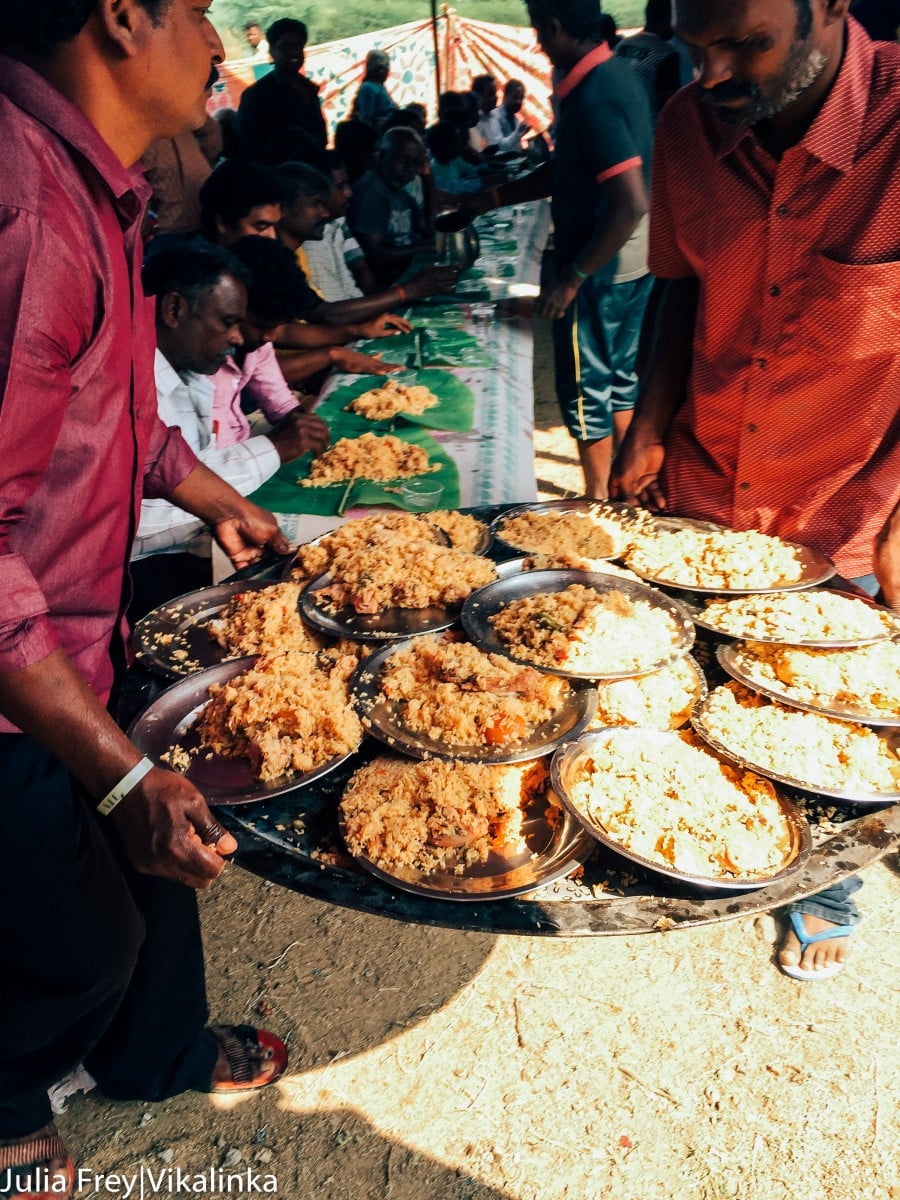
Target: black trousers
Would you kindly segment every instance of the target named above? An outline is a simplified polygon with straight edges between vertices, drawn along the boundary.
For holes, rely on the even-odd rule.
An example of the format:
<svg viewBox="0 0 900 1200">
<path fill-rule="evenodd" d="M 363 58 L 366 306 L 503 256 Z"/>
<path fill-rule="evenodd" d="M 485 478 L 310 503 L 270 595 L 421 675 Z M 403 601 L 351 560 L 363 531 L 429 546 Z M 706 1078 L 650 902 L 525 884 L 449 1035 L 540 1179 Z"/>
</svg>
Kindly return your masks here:
<svg viewBox="0 0 900 1200">
<path fill-rule="evenodd" d="M 29 1135 L 52 1119 L 46 1089 L 82 1061 L 107 1095 L 119 1099 L 157 1100 L 191 1089 L 207 1089 L 217 1054 L 217 1044 L 208 1032 L 203 955 L 195 893 L 187 887 L 132 871 L 106 822 L 98 816 L 66 770 L 31 737 L 0 734 L 0 1139 Z"/>
</svg>

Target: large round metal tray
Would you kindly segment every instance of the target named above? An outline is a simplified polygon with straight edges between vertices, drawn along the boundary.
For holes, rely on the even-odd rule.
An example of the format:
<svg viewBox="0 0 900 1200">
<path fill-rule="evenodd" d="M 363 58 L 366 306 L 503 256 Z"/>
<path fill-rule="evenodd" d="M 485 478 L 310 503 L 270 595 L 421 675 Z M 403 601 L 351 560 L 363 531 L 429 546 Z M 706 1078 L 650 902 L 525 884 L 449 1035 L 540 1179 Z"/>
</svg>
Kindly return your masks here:
<svg viewBox="0 0 900 1200">
<path fill-rule="evenodd" d="M 698 602 L 693 594 L 685 592 L 676 597 L 690 615 L 696 625 L 709 631 L 721 638 L 737 640 L 748 640 L 768 644 L 783 644 L 813 648 L 833 649 L 850 648 L 872 644 L 900 636 L 900 621 L 895 619 L 895 627 L 892 631 L 887 625 L 883 633 L 875 636 L 841 639 L 820 637 L 816 639 L 799 639 L 795 637 L 760 636 L 756 634 L 738 633 L 731 633 L 704 619 L 705 605 Z M 871 601 L 844 593 L 833 593 L 842 595 L 870 607 L 879 607 Z M 812 589 L 802 589 L 804 594 L 811 595 L 818 591 L 829 591 L 830 589 Z M 884 612 L 890 614 L 886 608 Z"/>
<path fill-rule="evenodd" d="M 803 590 L 825 582 L 835 574 L 835 566 L 829 558 L 813 548 L 782 539 L 786 545 L 797 551 L 801 562 L 801 574 L 798 579 L 775 581 L 771 586 L 747 588 L 729 588 L 722 586 L 706 587 L 682 582 L 640 570 L 625 558 L 626 565 L 647 582 L 660 586 L 694 593 L 714 595 L 744 595 L 782 591 Z M 712 522 L 680 517 L 655 517 L 655 524 L 661 532 L 691 529 L 713 533 L 734 532 L 726 527 Z"/>
<path fill-rule="evenodd" d="M 680 728 L 687 724 L 695 705 L 708 695 L 708 685 L 704 674 L 699 664 L 692 655 L 687 655 L 659 669 L 664 671 L 683 665 L 687 667 L 693 677 L 693 685 L 690 697 L 681 708 L 671 712 L 668 730 Z M 640 676 L 625 680 L 615 680 L 598 684 L 598 712 L 602 709 L 603 693 L 606 688 L 615 688 L 622 684 L 637 682 L 644 676 Z M 596 722 L 598 727 L 608 724 L 599 715 Z M 640 727 L 651 728 L 658 728 L 658 726 L 642 725 L 638 723 Z M 677 718 L 675 724 L 670 723 Z"/>
<path fill-rule="evenodd" d="M 621 535 L 607 555 L 592 556 L 599 560 L 616 558 L 625 552 L 629 543 L 628 528 L 639 524 L 648 517 L 641 510 L 618 502 L 587 499 L 572 499 L 528 503 L 513 508 L 495 518 L 490 527 L 492 535 L 502 547 L 516 554 L 539 553 L 507 541 L 502 537 L 502 529 L 510 520 L 529 512 L 541 514 L 576 512 L 583 513 L 596 511 L 608 513 L 621 521 Z"/>
<path fill-rule="evenodd" d="M 462 605 L 434 606 L 419 609 L 389 608 L 374 614 L 359 614 L 350 605 L 332 612 L 317 603 L 316 593 L 333 583 L 330 574 L 323 574 L 312 580 L 300 594 L 300 611 L 305 620 L 317 629 L 333 637 L 350 639 L 365 642 L 382 642 L 408 638 L 412 636 L 447 629 L 459 620 Z"/>
<path fill-rule="evenodd" d="M 641 584 L 609 575 L 573 570 L 542 570 L 518 574 L 493 582 L 473 593 L 465 602 L 462 609 L 462 623 L 468 637 L 482 649 L 501 654 L 543 672 L 581 679 L 608 679 L 627 678 L 650 673 L 688 652 L 693 644 L 695 635 L 693 623 L 678 603 L 670 598 Z M 550 667 L 513 655 L 491 626 L 490 618 L 511 602 L 535 595 L 561 592 L 574 583 L 590 587 L 601 593 L 619 591 L 633 600 L 643 600 L 653 607 L 669 614 L 676 622 L 677 630 L 671 653 L 661 660 L 644 664 L 638 669 L 603 673 L 579 671 L 561 666 Z"/>
<path fill-rule="evenodd" d="M 200 744 L 194 727 L 197 719 L 209 700 L 209 685 L 226 683 L 257 662 L 254 656 L 229 661 L 196 673 L 166 689 L 132 723 L 128 735 L 140 751 L 162 766 L 168 766 L 161 757 L 176 744 L 189 752 Z M 247 759 L 229 758 L 202 751 L 191 756 L 191 764 L 185 774 L 211 804 L 232 806 L 265 800 L 307 785 L 329 773 L 351 757 L 350 753 L 334 759 L 313 771 L 284 777 L 265 783 L 256 778 Z"/>
<path fill-rule="evenodd" d="M 572 681 L 569 699 L 552 720 L 533 728 L 528 738 L 509 746 L 499 746 L 454 744 L 429 738 L 402 723 L 400 704 L 385 697 L 380 689 L 379 678 L 382 668 L 390 657 L 412 645 L 412 640 L 389 645 L 362 661 L 351 681 L 351 695 L 368 732 L 392 748 L 412 757 L 500 764 L 522 762 L 547 755 L 566 739 L 580 733 L 587 725 L 596 711 L 597 691 L 585 681 Z"/>
<path fill-rule="evenodd" d="M 398 867 L 390 874 L 363 855 L 352 856 L 357 863 L 380 880 L 417 896 L 460 902 L 480 902 L 520 896 L 564 877 L 579 868 L 594 849 L 592 837 L 567 810 L 562 809 L 560 819 L 553 825 L 546 818 L 547 799 L 542 798 L 535 801 L 526 811 L 522 829 L 527 851 L 509 857 L 492 851 L 485 862 L 465 867 L 460 875 L 450 871 L 425 874 L 411 867 Z M 342 837 L 345 829 L 339 819 Z"/>
<path fill-rule="evenodd" d="M 819 795 L 864 805 L 886 805 L 900 802 L 900 791 L 877 793 L 856 791 L 852 789 L 834 789 L 811 783 L 794 776 L 773 771 L 769 766 L 757 762 L 722 741 L 720 737 L 708 727 L 705 718 L 706 700 L 696 706 L 691 718 L 692 726 L 711 748 L 736 765 L 753 771 L 776 782 Z M 895 733 L 878 734 L 896 754 L 900 745 L 900 730 Z"/>
<path fill-rule="evenodd" d="M 716 647 L 716 656 L 720 665 L 727 674 L 749 688 L 791 707 L 855 723 L 888 728 L 900 728 L 900 715 L 880 714 L 838 703 L 832 705 L 820 704 L 795 698 L 773 684 L 758 681 L 743 668 L 738 660 L 738 656 L 743 646 L 744 642 L 734 642 Z"/>
<path fill-rule="evenodd" d="M 555 752 L 551 765 L 551 779 L 554 789 L 569 811 L 601 844 L 646 869 L 693 886 L 705 889 L 746 891 L 763 887 L 782 880 L 799 869 L 813 845 L 807 820 L 786 797 L 776 792 L 781 809 L 790 830 L 792 845 L 781 869 L 766 876 L 737 879 L 692 875 L 646 858 L 630 850 L 581 813 L 570 797 L 569 784 L 577 761 L 603 737 L 611 732 L 620 735 L 639 737 L 646 740 L 672 738 L 678 734 L 621 727 L 616 727 L 583 734 L 578 738 L 565 744 Z"/>
<path fill-rule="evenodd" d="M 155 609 L 135 624 L 132 634 L 132 644 L 141 663 L 149 669 L 170 678 L 184 677 L 228 660 L 225 650 L 212 637 L 207 629 L 208 622 L 220 614 L 235 595 L 274 586 L 274 580 L 248 580 L 221 584 L 197 590 L 174 599 Z"/>
</svg>

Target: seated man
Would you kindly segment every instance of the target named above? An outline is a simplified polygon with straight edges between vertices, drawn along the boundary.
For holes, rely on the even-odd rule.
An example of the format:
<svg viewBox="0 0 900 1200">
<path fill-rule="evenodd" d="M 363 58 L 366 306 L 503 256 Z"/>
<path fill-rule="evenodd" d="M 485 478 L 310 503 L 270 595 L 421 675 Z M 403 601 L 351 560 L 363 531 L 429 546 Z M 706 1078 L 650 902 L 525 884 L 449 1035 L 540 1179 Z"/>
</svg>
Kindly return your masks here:
<svg viewBox="0 0 900 1200">
<path fill-rule="evenodd" d="M 249 271 L 229 251 L 194 239 L 172 236 L 154 240 L 143 269 L 144 292 L 155 297 L 157 346 L 154 364 L 159 415 L 165 424 L 178 427 L 199 459 L 244 496 L 255 490 L 284 463 L 309 450 L 320 451 L 329 443 L 327 426 L 317 417 L 297 410 L 295 399 L 285 418 L 266 436 L 250 437 L 223 447 L 219 446 L 212 415 L 214 390 L 213 376 L 243 344 L 241 327 L 246 318 Z M 144 499 L 133 551 L 132 575 L 135 593 L 131 612 L 136 618 L 173 596 L 211 582 L 208 538 L 196 536 L 205 529 L 204 523 L 165 499 Z"/>
<path fill-rule="evenodd" d="M 241 237 L 254 235 L 274 238 L 277 223 L 281 215 L 282 188 L 276 172 L 271 168 L 248 160 L 230 159 L 216 166 L 199 190 L 200 226 L 205 237 L 211 242 L 227 245 Z"/>
<path fill-rule="evenodd" d="M 477 152 L 482 153 L 488 145 L 488 133 L 493 130 L 491 117 L 498 100 L 497 78 L 490 74 L 483 74 L 472 78 L 471 91 L 477 102 L 479 115 L 477 124 L 470 132 L 470 144 Z"/>
<path fill-rule="evenodd" d="M 401 127 L 388 130 L 379 141 L 375 167 L 360 178 L 355 186 L 348 212 L 349 225 L 361 244 L 379 287 L 390 287 L 406 269 L 417 251 L 434 251 L 434 239 L 425 222 L 422 210 L 406 189 L 408 184 L 425 170 L 427 159 L 423 140 L 411 129 Z"/>
<path fill-rule="evenodd" d="M 525 92 L 524 84 L 517 80 L 509 80 L 504 87 L 503 101 L 491 114 L 485 133 L 486 146 L 496 152 L 522 151 L 522 137 L 530 131 L 530 125 L 518 115 L 524 102 Z"/>
<path fill-rule="evenodd" d="M 328 175 L 305 163 L 288 163 L 278 170 L 284 193 L 283 215 L 277 232 L 283 243 L 294 252 L 299 265 L 316 291 L 323 295 L 324 303 L 313 314 L 313 321 L 327 315 L 338 316 L 346 322 L 360 322 L 385 313 L 392 307 L 436 293 L 453 290 L 459 273 L 453 267 L 428 267 L 417 273 L 407 283 L 366 295 L 357 287 L 351 271 L 354 264 L 367 284 L 373 281 L 361 249 L 347 229 L 343 216 L 352 193 L 342 164 L 338 158 L 335 173 Z M 331 230 L 337 225 L 344 228 L 333 237 L 325 263 L 330 269 L 326 276 L 331 285 L 330 295 L 324 295 L 313 277 L 311 262 Z M 349 268 L 344 255 L 348 248 L 346 243 L 356 248 Z"/>
</svg>

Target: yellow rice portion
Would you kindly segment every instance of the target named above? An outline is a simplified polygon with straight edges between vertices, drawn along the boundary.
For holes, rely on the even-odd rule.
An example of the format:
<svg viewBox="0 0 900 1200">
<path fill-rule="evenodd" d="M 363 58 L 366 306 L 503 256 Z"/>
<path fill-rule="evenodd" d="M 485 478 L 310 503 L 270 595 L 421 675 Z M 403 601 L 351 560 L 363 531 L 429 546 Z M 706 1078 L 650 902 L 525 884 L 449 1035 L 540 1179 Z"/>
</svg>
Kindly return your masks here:
<svg viewBox="0 0 900 1200">
<path fill-rule="evenodd" d="M 417 609 L 435 605 L 451 605 L 462 601 L 475 590 L 494 580 L 496 576 L 494 564 L 483 557 L 421 539 L 412 540 L 399 533 L 384 537 L 377 545 L 335 549 L 329 569 L 334 583 L 316 592 L 317 602 L 336 611 L 348 605 L 361 613 L 377 613 L 387 608 Z"/>
<path fill-rule="evenodd" d="M 900 632 L 900 622 L 884 609 L 876 608 L 862 600 L 827 590 L 813 590 L 755 595 L 730 599 L 715 598 L 706 601 L 702 619 L 722 632 L 734 637 L 752 639 L 760 637 L 781 642 L 827 640 L 832 641 L 877 638 Z"/>
<path fill-rule="evenodd" d="M 439 465 L 430 466 L 427 453 L 423 448 L 406 442 L 392 435 L 378 435 L 368 432 L 357 438 L 341 438 L 335 445 L 313 460 L 308 477 L 299 481 L 303 486 L 316 487 L 362 478 L 375 481 L 386 481 L 411 477 L 439 470 Z"/>
<path fill-rule="evenodd" d="M 749 878 L 770 874 L 784 866 L 792 844 L 791 830 L 771 783 L 760 776 L 730 766 L 713 755 L 691 733 L 663 733 L 623 728 L 598 734 L 599 744 L 575 760 L 567 780 L 567 793 L 583 818 L 626 848 L 652 862 L 703 878 Z"/>
<path fill-rule="evenodd" d="M 312 543 L 300 546 L 296 553 L 291 577 L 296 580 L 307 580 L 329 571 L 335 553 L 375 545 L 394 535 L 402 535 L 409 539 L 422 540 L 436 540 L 439 536 L 422 515 L 398 511 L 373 511 L 365 516 L 351 520 Z"/>
<path fill-rule="evenodd" d="M 713 689 L 704 707 L 704 725 L 725 747 L 765 770 L 800 781 L 814 787 L 870 793 L 900 791 L 900 760 L 883 739 L 870 728 L 841 721 L 822 715 L 789 708 L 754 693 L 734 682 Z"/>
<path fill-rule="evenodd" d="M 502 766 L 379 757 L 353 775 L 339 805 L 345 839 L 351 854 L 363 856 L 388 873 L 404 867 L 428 874 L 439 871 L 462 875 L 466 868 L 486 860 L 491 851 L 511 855 L 527 851 L 522 831 L 523 811 L 547 784 L 546 762 Z"/>
<path fill-rule="evenodd" d="M 383 420 L 392 418 L 402 413 L 413 415 L 419 415 L 438 404 L 438 397 L 423 385 L 405 385 L 389 378 L 383 385 L 368 391 L 355 398 L 345 409 L 371 420 Z"/>
<path fill-rule="evenodd" d="M 208 628 L 212 638 L 232 656 L 237 657 L 266 652 L 276 654 L 290 650 L 315 651 L 326 645 L 326 641 L 311 630 L 301 619 L 298 609 L 300 586 L 297 582 L 284 582 L 264 589 L 237 593 L 217 617 L 209 621 Z"/>
<path fill-rule="evenodd" d="M 627 569 L 605 559 L 592 559 L 571 551 L 562 551 L 553 553 L 531 554 L 523 560 L 523 570 L 536 570 L 559 569 L 580 570 L 609 575 L 639 583 L 643 582 L 639 576 Z"/>
<path fill-rule="evenodd" d="M 685 587 L 764 588 L 796 582 L 802 575 L 802 561 L 796 550 L 778 538 L 755 531 L 705 531 L 685 527 L 675 531 L 657 529 L 650 535 L 641 537 L 625 557 L 626 564 L 637 572 Z"/>
<path fill-rule="evenodd" d="M 469 514 L 464 514 L 454 510 L 436 510 L 423 515 L 424 521 L 440 529 L 448 536 L 451 546 L 472 552 L 483 542 L 487 528 L 485 524 Z"/>
<path fill-rule="evenodd" d="M 513 746 L 529 737 L 536 726 L 551 721 L 571 694 L 571 687 L 566 681 L 511 662 L 499 655 L 487 653 L 468 643 L 436 638 L 423 638 L 389 658 L 381 672 L 380 687 L 385 697 L 399 706 L 399 720 L 406 727 L 433 740 L 461 746 Z"/>
<path fill-rule="evenodd" d="M 605 683 L 598 687 L 598 705 L 597 712 L 589 728 L 594 729 L 606 726 L 632 725 L 661 730 L 673 730 L 684 724 L 701 692 L 698 670 L 691 658 L 687 656 L 650 674 Z"/>
<path fill-rule="evenodd" d="M 263 783 L 313 770 L 357 748 L 364 733 L 350 701 L 347 683 L 357 665 L 357 657 L 343 648 L 315 653 L 293 650 L 278 654 L 263 654 L 252 668 L 226 683 L 209 687 L 211 700 L 198 718 L 197 729 L 203 747 L 221 756 L 249 758 L 256 775 Z"/>
<path fill-rule="evenodd" d="M 566 511 L 528 511 L 509 518 L 499 526 L 498 535 L 506 543 L 526 552 L 540 554 L 571 554 L 594 560 L 612 557 L 623 552 L 629 543 L 625 527 L 615 510 L 604 510 L 600 505 L 591 508 Z"/>
<path fill-rule="evenodd" d="M 735 652 L 737 664 L 752 681 L 777 690 L 789 698 L 827 708 L 844 705 L 878 716 L 900 717 L 900 644 L 888 641 L 849 649 L 823 649 L 751 642 L 740 643 Z"/>
<path fill-rule="evenodd" d="M 670 614 L 641 599 L 634 600 L 617 589 L 601 592 L 581 584 L 572 584 L 560 592 L 539 594 L 510 602 L 503 610 L 489 618 L 492 627 L 513 656 L 549 667 L 562 667 L 599 676 L 650 669 L 673 653 L 678 626 Z"/>
</svg>

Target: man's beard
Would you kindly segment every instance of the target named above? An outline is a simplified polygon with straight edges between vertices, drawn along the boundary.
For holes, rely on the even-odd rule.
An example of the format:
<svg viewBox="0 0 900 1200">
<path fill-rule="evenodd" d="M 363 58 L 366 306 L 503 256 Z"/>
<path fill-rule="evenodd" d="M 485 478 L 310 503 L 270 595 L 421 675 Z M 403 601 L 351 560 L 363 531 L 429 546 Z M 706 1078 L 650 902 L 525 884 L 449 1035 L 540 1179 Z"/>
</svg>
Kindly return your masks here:
<svg viewBox="0 0 900 1200">
<path fill-rule="evenodd" d="M 728 82 L 701 91 L 704 100 L 714 106 L 721 121 L 731 124 L 752 126 L 781 112 L 795 102 L 821 75 L 827 63 L 827 58 L 820 50 L 808 48 L 806 39 L 794 43 L 783 74 L 765 95 L 759 85 Z M 745 104 L 735 107 L 722 107 L 723 101 L 746 100 Z"/>
</svg>

